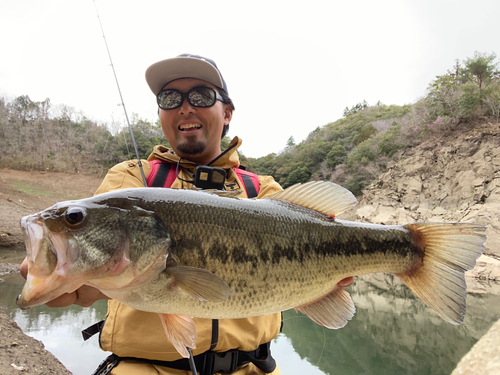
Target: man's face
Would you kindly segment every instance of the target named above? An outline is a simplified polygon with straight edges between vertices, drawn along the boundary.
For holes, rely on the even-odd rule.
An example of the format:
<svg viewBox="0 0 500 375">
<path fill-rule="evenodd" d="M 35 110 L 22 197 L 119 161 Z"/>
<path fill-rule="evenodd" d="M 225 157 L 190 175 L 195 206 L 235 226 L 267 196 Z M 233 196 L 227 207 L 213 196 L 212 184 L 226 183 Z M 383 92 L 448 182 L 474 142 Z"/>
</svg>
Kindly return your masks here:
<svg viewBox="0 0 500 375">
<path fill-rule="evenodd" d="M 206 165 L 221 153 L 220 143 L 224 124 L 228 126 L 232 116 L 232 111 L 230 107 L 217 100 L 213 107 L 201 108 L 190 105 L 186 98 L 179 108 L 167 110 L 159 109 L 159 116 L 162 129 L 173 150 L 182 158 L 186 158 L 199 164 Z M 195 87 L 202 86 L 210 87 L 219 92 L 216 86 L 202 80 L 190 78 L 183 78 L 171 82 L 165 85 L 163 89 L 176 89 L 184 93 Z"/>
</svg>

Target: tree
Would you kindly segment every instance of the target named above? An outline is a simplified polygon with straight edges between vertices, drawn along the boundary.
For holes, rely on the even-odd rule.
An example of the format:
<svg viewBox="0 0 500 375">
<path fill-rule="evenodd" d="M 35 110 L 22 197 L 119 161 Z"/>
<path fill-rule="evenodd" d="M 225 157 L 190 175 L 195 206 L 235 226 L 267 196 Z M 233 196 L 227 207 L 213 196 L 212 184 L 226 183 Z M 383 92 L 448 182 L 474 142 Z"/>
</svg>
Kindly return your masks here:
<svg viewBox="0 0 500 375">
<path fill-rule="evenodd" d="M 333 147 L 327 155 L 326 159 L 328 166 L 333 169 L 337 166 L 335 165 L 341 164 L 344 160 L 346 156 L 346 150 L 344 146 L 339 144 Z"/>
<path fill-rule="evenodd" d="M 297 145 L 296 144 L 293 136 L 289 136 L 291 137 L 287 140 L 286 147 L 288 149 L 293 147 Z"/>
<path fill-rule="evenodd" d="M 365 109 L 368 108 L 368 104 L 365 99 L 363 102 L 358 103 L 355 105 L 351 107 L 351 109 L 350 110 L 347 106 L 344 110 L 343 115 L 345 117 L 352 115 Z"/>
<path fill-rule="evenodd" d="M 308 182 L 311 176 L 311 174 L 308 169 L 307 167 L 303 166 L 302 167 L 298 167 L 292 170 L 288 176 L 284 185 L 286 185 L 283 187 L 287 187 L 293 185 L 297 183 L 303 183 Z"/>
<path fill-rule="evenodd" d="M 500 75 L 500 71 L 497 70 L 498 63 L 492 63 L 497 58 L 495 53 L 490 54 L 484 53 L 480 53 L 475 51 L 473 58 L 467 58 L 464 62 L 463 74 L 466 79 L 470 81 L 473 81 L 478 84 L 480 93 L 481 92 L 483 85 L 488 85 L 492 80 Z"/>
</svg>

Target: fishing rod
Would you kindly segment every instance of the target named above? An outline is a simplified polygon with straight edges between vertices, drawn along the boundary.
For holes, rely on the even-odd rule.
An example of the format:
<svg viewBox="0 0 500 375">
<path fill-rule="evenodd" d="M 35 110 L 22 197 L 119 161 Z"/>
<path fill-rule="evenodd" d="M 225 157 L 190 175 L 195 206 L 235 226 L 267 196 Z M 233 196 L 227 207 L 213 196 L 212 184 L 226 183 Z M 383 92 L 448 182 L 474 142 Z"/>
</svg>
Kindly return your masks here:
<svg viewBox="0 0 500 375">
<path fill-rule="evenodd" d="M 118 90 L 122 106 L 124 110 L 125 117 L 127 122 L 129 131 L 135 151 L 142 177 L 143 181 L 145 187 L 147 187 L 147 183 L 136 143 L 128 116 L 123 98 L 114 66 L 108 46 L 99 14 L 95 0 L 93 0 L 97 16 L 108 55 L 109 59 L 113 72 L 115 80 Z M 189 358 L 188 360 L 192 375 L 197 375 L 196 367 L 195 363 L 191 348 L 188 347 Z"/>
<path fill-rule="evenodd" d="M 97 16 L 106 48 L 114 76 L 115 80 L 118 90 L 121 102 L 123 108 L 129 131 L 135 151 L 142 177 L 143 181 L 145 187 L 147 187 L 147 183 L 138 150 L 134 135 L 131 126 L 123 98 L 113 63 L 106 39 L 101 21 L 95 0 L 93 0 L 96 11 Z"/>
</svg>

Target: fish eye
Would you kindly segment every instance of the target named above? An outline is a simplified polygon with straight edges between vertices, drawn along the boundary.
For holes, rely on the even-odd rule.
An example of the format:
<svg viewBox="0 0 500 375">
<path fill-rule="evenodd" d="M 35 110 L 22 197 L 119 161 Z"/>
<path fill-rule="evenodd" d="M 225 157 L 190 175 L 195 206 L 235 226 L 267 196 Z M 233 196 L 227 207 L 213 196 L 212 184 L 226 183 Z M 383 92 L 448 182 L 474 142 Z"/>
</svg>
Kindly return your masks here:
<svg viewBox="0 0 500 375">
<path fill-rule="evenodd" d="M 65 211 L 64 216 L 66 223 L 71 227 L 77 227 L 83 223 L 87 215 L 85 209 L 80 207 L 70 207 Z"/>
</svg>

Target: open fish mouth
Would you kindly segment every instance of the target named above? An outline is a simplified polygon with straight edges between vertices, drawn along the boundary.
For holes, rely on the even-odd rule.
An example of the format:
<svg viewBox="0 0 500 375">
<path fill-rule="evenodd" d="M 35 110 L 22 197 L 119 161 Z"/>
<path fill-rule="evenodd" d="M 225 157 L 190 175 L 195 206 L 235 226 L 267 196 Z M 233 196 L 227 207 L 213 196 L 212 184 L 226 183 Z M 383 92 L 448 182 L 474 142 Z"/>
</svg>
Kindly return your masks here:
<svg viewBox="0 0 500 375">
<path fill-rule="evenodd" d="M 116 240 L 110 242 L 113 250 L 106 254 L 91 251 L 81 255 L 80 242 L 88 244 L 89 233 L 84 230 L 83 226 L 71 227 L 71 223 L 67 224 L 67 218 L 71 219 L 70 215 L 82 213 L 81 217 L 86 216 L 85 209 L 79 206 L 71 206 L 67 210 L 54 207 L 40 213 L 22 217 L 20 224 L 24 237 L 27 254 L 28 268 L 27 280 L 19 297 L 16 302 L 20 308 L 25 309 L 44 304 L 64 294 L 73 292 L 84 284 L 99 288 L 102 291 L 123 293 L 132 288 L 136 288 L 150 281 L 166 268 L 170 239 L 167 235 L 151 245 L 152 255 L 148 256 L 136 256 L 129 251 L 135 247 L 134 240 L 124 231 L 117 231 Z"/>
<path fill-rule="evenodd" d="M 78 257 L 78 248 L 71 242 L 71 234 L 64 232 L 52 232 L 45 227 L 41 218 L 37 215 L 30 215 L 22 218 L 20 223 L 24 238 L 27 252 L 28 268 L 27 280 L 21 294 L 18 298 L 16 302 L 19 307 L 25 309 L 45 303 L 65 293 L 71 292 L 76 289 L 73 282 L 67 283 L 67 276 L 71 265 Z"/>
</svg>

